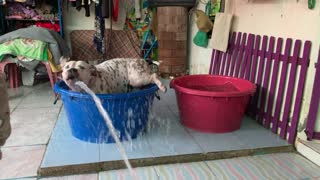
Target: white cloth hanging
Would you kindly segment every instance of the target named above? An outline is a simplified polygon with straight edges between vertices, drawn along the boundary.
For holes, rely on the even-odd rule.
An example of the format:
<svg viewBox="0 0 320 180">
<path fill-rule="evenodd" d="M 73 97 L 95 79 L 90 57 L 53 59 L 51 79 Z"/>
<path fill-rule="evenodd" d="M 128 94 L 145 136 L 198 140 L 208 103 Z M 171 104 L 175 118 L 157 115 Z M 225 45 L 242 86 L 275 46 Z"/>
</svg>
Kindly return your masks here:
<svg viewBox="0 0 320 180">
<path fill-rule="evenodd" d="M 213 27 L 211 39 L 209 43 L 209 47 L 220 51 L 225 52 L 227 51 L 229 38 L 229 33 L 231 28 L 232 16 L 231 14 L 223 13 L 217 13 L 215 19 L 215 21 Z"/>
<path fill-rule="evenodd" d="M 216 14 L 212 32 L 212 35 L 209 43 L 209 47 L 220 51 L 225 52 L 227 51 L 229 38 L 229 34 L 231 27 L 232 23 L 233 11 L 233 7 L 232 9 L 232 13 L 230 14 L 226 12 L 227 11 L 229 11 L 230 7 L 231 0 L 228 0 L 226 4 L 228 4 L 227 8 L 225 8 L 225 12 L 226 13 L 218 13 Z"/>
</svg>

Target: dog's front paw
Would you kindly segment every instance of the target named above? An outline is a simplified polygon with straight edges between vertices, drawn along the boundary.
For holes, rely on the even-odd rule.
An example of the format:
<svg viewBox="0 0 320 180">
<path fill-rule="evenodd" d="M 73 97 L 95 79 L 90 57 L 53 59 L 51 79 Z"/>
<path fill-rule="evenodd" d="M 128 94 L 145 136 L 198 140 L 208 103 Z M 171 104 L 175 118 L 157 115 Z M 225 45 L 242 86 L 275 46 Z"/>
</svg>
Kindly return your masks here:
<svg viewBox="0 0 320 180">
<path fill-rule="evenodd" d="M 159 88 L 161 92 L 162 91 L 164 93 L 168 92 L 167 91 L 167 87 L 163 85 L 162 84 Z"/>
</svg>

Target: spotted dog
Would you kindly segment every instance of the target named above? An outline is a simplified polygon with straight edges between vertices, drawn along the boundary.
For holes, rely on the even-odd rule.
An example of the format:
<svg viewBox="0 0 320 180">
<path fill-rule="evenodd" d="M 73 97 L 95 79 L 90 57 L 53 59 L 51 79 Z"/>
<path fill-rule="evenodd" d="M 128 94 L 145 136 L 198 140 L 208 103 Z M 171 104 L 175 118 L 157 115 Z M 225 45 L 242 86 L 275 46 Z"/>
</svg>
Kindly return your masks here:
<svg viewBox="0 0 320 180">
<path fill-rule="evenodd" d="M 91 65 L 84 61 L 70 61 L 70 59 L 63 57 L 61 57 L 60 61 L 62 69 L 62 78 L 71 90 L 79 92 L 81 91 L 79 87 L 74 84 L 78 81 L 83 81 L 91 90 L 97 94 L 124 93 L 128 91 L 128 87 L 139 88 L 147 85 L 151 83 L 155 83 L 159 88 L 162 92 L 166 92 L 166 88 L 159 79 L 156 74 L 152 72 L 150 65 L 145 60 L 141 59 L 119 58 L 108 60 L 97 65 Z"/>
</svg>

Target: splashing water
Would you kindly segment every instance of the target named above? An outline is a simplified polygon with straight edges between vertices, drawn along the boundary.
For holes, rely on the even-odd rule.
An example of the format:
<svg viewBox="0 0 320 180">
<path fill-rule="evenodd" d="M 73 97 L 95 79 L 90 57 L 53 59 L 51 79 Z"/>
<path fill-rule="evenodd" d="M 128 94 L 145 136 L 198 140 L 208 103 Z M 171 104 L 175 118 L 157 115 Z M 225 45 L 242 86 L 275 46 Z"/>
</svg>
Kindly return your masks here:
<svg viewBox="0 0 320 180">
<path fill-rule="evenodd" d="M 93 99 L 96 104 L 99 111 L 102 115 L 104 119 L 105 120 L 110 132 L 114 139 L 122 156 L 129 171 L 131 175 L 136 176 L 135 172 L 134 172 L 130 163 L 127 156 L 123 146 L 122 145 L 114 127 L 113 128 L 112 122 L 108 114 L 104 109 L 100 100 L 90 88 L 88 88 L 86 84 L 80 81 L 79 81 L 75 83 L 77 85 L 89 94 Z"/>
</svg>

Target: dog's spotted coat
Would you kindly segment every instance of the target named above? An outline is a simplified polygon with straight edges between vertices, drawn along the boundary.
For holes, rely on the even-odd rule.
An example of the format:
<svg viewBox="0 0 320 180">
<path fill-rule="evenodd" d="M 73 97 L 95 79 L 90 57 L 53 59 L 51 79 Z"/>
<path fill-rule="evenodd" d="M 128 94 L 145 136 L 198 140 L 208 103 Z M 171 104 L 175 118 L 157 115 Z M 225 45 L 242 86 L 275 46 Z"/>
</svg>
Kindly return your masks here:
<svg viewBox="0 0 320 180">
<path fill-rule="evenodd" d="M 63 79 L 72 91 L 80 91 L 79 87 L 75 86 L 75 82 L 79 81 L 83 81 L 92 91 L 98 94 L 121 93 L 127 92 L 129 86 L 136 88 L 142 87 L 151 83 L 155 83 L 163 93 L 166 91 L 166 88 L 159 79 L 155 73 L 152 73 L 150 66 L 146 61 L 142 59 L 138 59 L 120 58 L 108 60 L 100 64 L 96 65 L 91 65 L 84 61 L 70 61 L 66 58 L 62 57 L 60 61 L 63 69 L 62 76 Z"/>
</svg>

